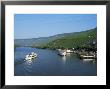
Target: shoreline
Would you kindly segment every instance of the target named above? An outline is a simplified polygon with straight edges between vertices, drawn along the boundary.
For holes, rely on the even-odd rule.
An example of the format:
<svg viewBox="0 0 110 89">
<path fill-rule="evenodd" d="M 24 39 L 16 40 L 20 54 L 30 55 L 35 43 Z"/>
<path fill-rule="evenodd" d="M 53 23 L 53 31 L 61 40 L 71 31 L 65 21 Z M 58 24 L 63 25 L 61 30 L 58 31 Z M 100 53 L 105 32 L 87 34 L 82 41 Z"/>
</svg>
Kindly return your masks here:
<svg viewBox="0 0 110 89">
<path fill-rule="evenodd" d="M 97 53 L 92 51 L 86 51 L 82 49 L 78 50 L 72 50 L 74 51 L 69 53 L 71 54 L 72 53 L 77 54 L 80 59 L 84 59 L 84 58 L 88 59 L 92 58 L 93 59 L 97 59 Z M 54 49 L 47 48 L 43 48 L 30 46 L 18 46 L 21 47 L 27 47 L 39 49 L 50 50 L 57 51 L 59 50 L 54 48 Z M 63 50 L 65 49 L 60 49 Z M 17 48 L 17 47 L 16 46 L 16 48 Z M 84 51 L 81 51 L 82 50 Z"/>
</svg>

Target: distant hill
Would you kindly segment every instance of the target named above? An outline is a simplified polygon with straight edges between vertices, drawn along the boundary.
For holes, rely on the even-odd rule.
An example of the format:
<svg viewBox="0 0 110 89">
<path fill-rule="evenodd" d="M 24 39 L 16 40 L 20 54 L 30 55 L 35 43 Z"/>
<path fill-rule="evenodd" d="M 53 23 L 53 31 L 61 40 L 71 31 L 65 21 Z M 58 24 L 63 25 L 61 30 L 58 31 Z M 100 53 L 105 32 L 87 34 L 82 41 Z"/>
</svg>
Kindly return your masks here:
<svg viewBox="0 0 110 89">
<path fill-rule="evenodd" d="M 73 33 L 68 34 L 70 33 L 67 34 L 69 35 L 65 34 L 67 35 L 62 38 L 60 38 L 50 42 L 46 45 L 45 46 L 44 48 L 56 49 L 59 48 L 78 48 L 76 49 L 81 48 L 83 48 L 96 49 L 97 37 L 97 28 L 93 29 L 81 32 Z"/>
<path fill-rule="evenodd" d="M 44 45 L 52 41 L 66 36 L 69 35 L 68 33 L 66 34 L 60 34 L 48 37 L 32 38 L 28 39 L 16 39 L 14 40 L 15 44 L 15 45 L 20 46 L 39 46 Z"/>
<path fill-rule="evenodd" d="M 97 37 L 97 28 L 93 28 L 95 29 L 91 29 L 89 30 L 80 32 L 66 33 L 56 35 L 48 37 L 33 38 L 31 39 L 15 39 L 15 45 L 24 46 L 29 46 L 43 48 L 49 48 L 53 49 L 60 48 L 73 48 L 84 47 L 88 47 L 88 46 L 92 48 L 93 48 L 92 44 L 93 45 L 94 44 L 95 46 L 94 47 L 96 47 L 97 39 L 96 41 Z"/>
</svg>

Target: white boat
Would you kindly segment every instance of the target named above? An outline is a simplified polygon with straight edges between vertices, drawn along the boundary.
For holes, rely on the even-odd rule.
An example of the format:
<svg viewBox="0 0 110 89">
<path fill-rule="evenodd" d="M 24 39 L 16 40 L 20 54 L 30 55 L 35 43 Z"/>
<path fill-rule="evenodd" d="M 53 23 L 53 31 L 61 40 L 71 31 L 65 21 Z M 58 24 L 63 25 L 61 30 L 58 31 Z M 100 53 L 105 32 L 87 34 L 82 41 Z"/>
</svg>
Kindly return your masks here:
<svg viewBox="0 0 110 89">
<path fill-rule="evenodd" d="M 37 54 L 33 52 L 30 54 L 35 57 L 37 57 Z"/>
<path fill-rule="evenodd" d="M 62 56 L 66 56 L 68 54 L 73 52 L 73 50 L 66 49 L 62 50 L 63 49 L 56 49 L 58 50 L 58 54 Z"/>
<path fill-rule="evenodd" d="M 31 60 L 36 58 L 37 56 L 37 54 L 33 52 L 31 52 L 31 54 L 26 55 L 25 58 L 27 60 Z"/>
<path fill-rule="evenodd" d="M 74 52 L 72 50 L 68 50 L 67 48 L 66 52 L 69 53 Z"/>
<path fill-rule="evenodd" d="M 94 61 L 94 59 L 83 59 L 84 62 L 87 62 Z"/>
<path fill-rule="evenodd" d="M 59 52 L 62 50 L 60 49 L 55 49 Z"/>
<path fill-rule="evenodd" d="M 96 58 L 96 56 L 94 55 L 82 55 L 79 57 L 84 58 Z"/>
<path fill-rule="evenodd" d="M 66 56 L 66 51 L 65 50 L 61 50 L 60 52 L 59 50 L 59 55 L 64 56 Z"/>
</svg>

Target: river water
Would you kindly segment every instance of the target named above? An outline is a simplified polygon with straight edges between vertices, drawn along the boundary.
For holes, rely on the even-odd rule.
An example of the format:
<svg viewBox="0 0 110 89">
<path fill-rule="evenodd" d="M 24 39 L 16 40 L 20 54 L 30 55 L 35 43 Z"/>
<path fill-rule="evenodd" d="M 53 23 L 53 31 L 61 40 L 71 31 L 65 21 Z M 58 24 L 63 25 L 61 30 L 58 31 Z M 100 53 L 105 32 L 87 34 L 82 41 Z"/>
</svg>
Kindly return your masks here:
<svg viewBox="0 0 110 89">
<path fill-rule="evenodd" d="M 53 50 L 44 49 L 40 49 L 28 47 L 18 47 L 15 49 L 14 60 L 14 75 L 17 76 L 96 76 L 97 74 L 97 63 L 96 61 L 92 61 L 82 60 L 78 58 L 78 56 L 73 53 L 69 54 L 68 53 L 66 57 L 59 56 L 57 51 Z M 32 52 L 36 52 L 38 55 L 39 56 L 35 59 L 31 61 L 29 61 L 25 60 L 25 55 Z"/>
</svg>

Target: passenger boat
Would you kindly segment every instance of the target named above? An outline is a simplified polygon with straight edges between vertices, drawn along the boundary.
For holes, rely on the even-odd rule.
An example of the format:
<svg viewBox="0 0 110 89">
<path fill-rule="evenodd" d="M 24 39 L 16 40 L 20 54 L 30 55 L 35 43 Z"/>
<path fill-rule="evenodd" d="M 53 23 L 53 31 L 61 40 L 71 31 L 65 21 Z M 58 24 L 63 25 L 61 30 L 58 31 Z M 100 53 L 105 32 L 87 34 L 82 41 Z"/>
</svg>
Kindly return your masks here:
<svg viewBox="0 0 110 89">
<path fill-rule="evenodd" d="M 73 51 L 68 49 L 65 51 L 68 53 L 73 53 Z"/>
<path fill-rule="evenodd" d="M 80 55 L 80 58 L 84 58 L 88 59 L 91 58 L 89 59 L 93 58 L 97 58 L 96 57 L 95 55 Z"/>
<path fill-rule="evenodd" d="M 65 50 L 61 50 L 60 52 L 59 50 L 59 55 L 64 56 L 66 56 L 66 51 Z"/>
<path fill-rule="evenodd" d="M 31 54 L 26 55 L 25 58 L 27 60 L 31 60 L 36 58 L 37 56 L 37 54 L 33 52 L 31 52 Z"/>
</svg>

